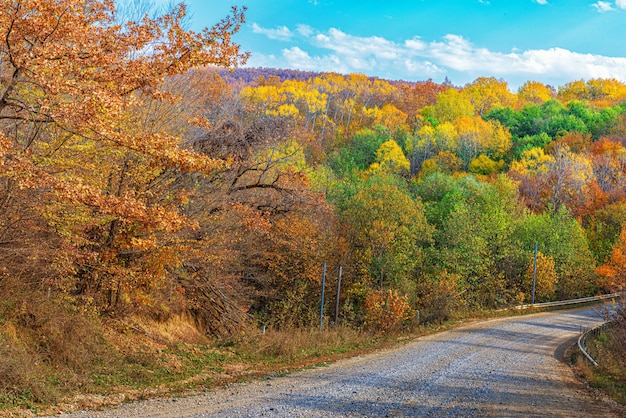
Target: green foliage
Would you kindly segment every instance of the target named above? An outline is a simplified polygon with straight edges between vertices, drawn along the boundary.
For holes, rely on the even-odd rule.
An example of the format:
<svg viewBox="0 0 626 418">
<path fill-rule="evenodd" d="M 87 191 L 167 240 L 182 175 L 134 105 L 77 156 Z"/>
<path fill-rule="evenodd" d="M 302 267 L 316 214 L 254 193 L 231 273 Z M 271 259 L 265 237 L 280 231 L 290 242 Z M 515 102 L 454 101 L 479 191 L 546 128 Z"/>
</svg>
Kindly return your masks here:
<svg viewBox="0 0 626 418">
<path fill-rule="evenodd" d="M 584 231 L 581 226 L 563 206 L 555 212 L 549 212 L 538 214 L 526 212 L 520 222 L 516 234 L 523 249 L 529 254 L 533 252 L 535 243 L 539 245 L 539 249 L 545 256 L 550 257 L 554 260 L 554 268 L 559 277 L 556 290 L 558 298 L 568 298 L 586 295 L 593 291 L 595 280 L 595 261 L 592 253 L 589 248 Z"/>
<path fill-rule="evenodd" d="M 435 271 L 445 270 L 449 274 L 459 277 L 460 290 L 465 293 L 465 299 L 472 306 L 496 306 L 512 299 L 515 290 L 518 286 L 524 266 L 522 253 L 519 249 L 513 235 L 521 210 L 517 198 L 517 191 L 515 185 L 505 177 L 501 176 L 493 183 L 483 183 L 471 176 L 466 176 L 459 179 L 440 173 L 433 173 L 416 186 L 415 191 L 423 199 L 426 210 L 427 219 L 436 227 L 435 236 L 435 251 L 429 254 Z"/>
<path fill-rule="evenodd" d="M 603 263 L 609 258 L 622 229 L 622 225 L 626 224 L 626 202 L 621 201 L 609 205 L 594 212 L 587 220 L 588 224 L 586 230 L 586 234 L 589 244 L 590 249 L 593 253 L 596 261 L 599 264 Z"/>
<path fill-rule="evenodd" d="M 553 140 L 546 132 L 542 132 L 536 135 L 527 135 L 521 138 L 514 139 L 513 150 L 513 158 L 517 160 L 521 159 L 523 153 L 530 150 L 534 148 L 544 148 Z"/>
<path fill-rule="evenodd" d="M 376 161 L 378 150 L 384 142 L 390 140 L 390 134 L 382 128 L 375 129 L 364 129 L 358 132 L 342 147 L 329 158 L 328 164 L 339 177 L 345 176 L 355 170 L 361 171 L 365 170 Z"/>
<path fill-rule="evenodd" d="M 372 177 L 350 198 L 346 201 L 345 209 L 341 212 L 341 216 L 350 227 L 351 240 L 356 252 L 357 261 L 363 266 L 371 282 L 381 287 L 391 286 L 410 287 L 410 280 L 416 269 L 424 259 L 421 245 L 428 243 L 431 239 L 432 229 L 427 223 L 423 206 L 419 200 L 414 200 L 406 191 L 381 177 Z"/>
</svg>

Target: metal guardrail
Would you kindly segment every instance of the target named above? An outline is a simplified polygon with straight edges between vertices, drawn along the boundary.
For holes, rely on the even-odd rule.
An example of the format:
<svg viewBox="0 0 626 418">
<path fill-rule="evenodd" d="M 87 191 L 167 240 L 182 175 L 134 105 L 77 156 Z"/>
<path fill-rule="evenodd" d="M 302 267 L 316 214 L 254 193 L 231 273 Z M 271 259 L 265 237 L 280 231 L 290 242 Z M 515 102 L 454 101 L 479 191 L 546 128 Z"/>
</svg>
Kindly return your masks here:
<svg viewBox="0 0 626 418">
<path fill-rule="evenodd" d="M 603 295 L 569 300 L 561 301 L 519 305 L 512 308 L 513 309 L 520 310 L 532 308 L 553 307 L 566 306 L 600 301 L 616 299 L 624 296 L 624 293 L 612 293 L 614 294 Z M 597 367 L 598 365 L 597 361 L 591 356 L 587 350 L 586 341 L 589 336 L 596 336 L 601 332 L 614 323 L 614 321 L 607 321 L 581 333 L 578 340 L 578 346 L 579 350 L 590 363 Z"/>
<path fill-rule="evenodd" d="M 516 306 L 511 309 L 519 310 L 533 308 L 552 307 L 565 306 L 578 304 L 582 304 L 591 302 L 607 300 L 616 299 L 623 295 L 620 293 L 614 293 L 612 294 L 595 296 L 569 300 L 549 302 L 530 304 L 525 304 Z"/>
<path fill-rule="evenodd" d="M 579 350 L 586 358 L 592 364 L 597 367 L 598 365 L 597 361 L 594 359 L 588 351 L 586 344 L 587 338 L 590 336 L 597 336 L 598 334 L 614 324 L 614 321 L 607 321 L 588 330 L 582 332 L 578 340 L 578 346 Z"/>
</svg>

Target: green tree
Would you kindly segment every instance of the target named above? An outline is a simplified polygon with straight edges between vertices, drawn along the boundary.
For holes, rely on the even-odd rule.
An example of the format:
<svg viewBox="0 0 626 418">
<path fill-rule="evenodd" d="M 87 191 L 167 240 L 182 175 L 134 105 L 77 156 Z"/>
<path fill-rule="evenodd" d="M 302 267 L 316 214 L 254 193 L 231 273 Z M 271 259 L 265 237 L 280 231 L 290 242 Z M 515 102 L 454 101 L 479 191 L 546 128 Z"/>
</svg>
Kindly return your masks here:
<svg viewBox="0 0 626 418">
<path fill-rule="evenodd" d="M 421 201 L 412 199 L 409 194 L 383 177 L 373 177 L 356 193 L 346 203 L 346 208 L 340 215 L 351 228 L 352 245 L 356 252 L 356 258 L 371 282 L 376 283 L 381 287 L 399 287 L 402 291 L 410 290 L 411 282 L 417 268 L 423 262 L 423 251 L 421 246 L 431 241 L 432 229 L 427 223 Z"/>
<path fill-rule="evenodd" d="M 504 176 L 500 176 L 492 183 L 479 182 L 473 176 L 466 176 L 459 179 L 440 173 L 433 173 L 416 186 L 416 193 L 422 197 L 426 210 L 427 220 L 436 227 L 434 250 L 428 254 L 432 276 L 458 277 L 458 284 L 466 303 L 474 307 L 498 306 L 512 300 L 520 284 L 525 267 L 524 255 L 512 236 L 521 213 L 516 185 Z"/>
<path fill-rule="evenodd" d="M 526 212 L 523 217 L 515 234 L 523 249 L 530 255 L 534 250 L 534 245 L 538 244 L 540 251 L 547 257 L 551 257 L 554 261 L 554 268 L 558 276 L 558 281 L 556 287 L 556 294 L 558 298 L 568 298 L 580 296 L 589 296 L 593 291 L 595 283 L 595 276 L 594 269 L 596 264 L 592 253 L 589 248 L 583 228 L 563 206 L 555 212 L 549 212 L 538 214 Z"/>
<path fill-rule="evenodd" d="M 370 167 L 377 160 L 377 152 L 383 143 L 391 139 L 389 134 L 382 126 L 375 129 L 364 129 L 356 133 L 349 141 L 329 158 L 329 165 L 339 177 L 350 173 L 354 170 L 363 171 Z"/>
</svg>

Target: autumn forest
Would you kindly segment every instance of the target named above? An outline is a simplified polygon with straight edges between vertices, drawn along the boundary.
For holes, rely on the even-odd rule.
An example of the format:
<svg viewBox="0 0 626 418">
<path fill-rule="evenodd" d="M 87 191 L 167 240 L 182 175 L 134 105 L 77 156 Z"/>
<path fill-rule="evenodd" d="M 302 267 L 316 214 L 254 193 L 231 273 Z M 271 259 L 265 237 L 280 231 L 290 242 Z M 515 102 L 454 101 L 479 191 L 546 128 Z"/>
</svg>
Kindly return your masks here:
<svg viewBox="0 0 626 418">
<path fill-rule="evenodd" d="M 356 74 L 317 73 L 264 69 L 225 69 L 245 64 L 246 54 L 230 39 L 245 19 L 240 8 L 203 34 L 184 30 L 185 7 L 179 6 L 163 16 L 121 22 L 112 2 L 67 0 L 52 1 L 1 1 L 0 34 L 0 341 L 18 337 L 20 327 L 43 327 L 41 307 L 55 302 L 73 317 L 118 320 L 140 315 L 159 322 L 184 314 L 208 337 L 225 339 L 265 327 L 275 329 L 318 327 L 323 268 L 326 264 L 323 324 L 377 332 L 394 331 L 420 323 L 438 323 L 465 313 L 506 307 L 531 302 L 534 250 L 537 245 L 536 298 L 539 302 L 580 297 L 623 290 L 626 276 L 626 85 L 614 79 L 577 80 L 558 87 L 529 81 L 513 92 L 504 80 L 484 77 L 462 86 L 446 83 L 389 81 Z"/>
</svg>

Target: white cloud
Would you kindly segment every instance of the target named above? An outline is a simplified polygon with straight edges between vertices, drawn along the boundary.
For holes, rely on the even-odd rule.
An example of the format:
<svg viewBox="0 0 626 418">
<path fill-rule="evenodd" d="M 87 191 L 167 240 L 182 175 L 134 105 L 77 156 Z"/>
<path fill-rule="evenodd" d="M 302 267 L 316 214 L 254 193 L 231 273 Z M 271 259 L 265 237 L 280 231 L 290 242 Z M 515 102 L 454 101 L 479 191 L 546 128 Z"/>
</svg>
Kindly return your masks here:
<svg viewBox="0 0 626 418">
<path fill-rule="evenodd" d="M 427 46 L 428 45 L 424 42 L 418 37 L 414 37 L 413 39 L 407 40 L 404 43 L 405 47 L 411 50 L 420 51 L 420 50 L 424 50 Z"/>
<path fill-rule="evenodd" d="M 616 0 L 615 3 L 618 8 L 622 9 L 626 9 L 626 0 Z"/>
<path fill-rule="evenodd" d="M 335 28 L 331 28 L 327 33 L 320 33 L 313 37 L 314 45 L 318 47 L 328 49 L 352 59 L 358 56 L 370 56 L 381 59 L 392 60 L 397 59 L 402 52 L 402 48 L 393 42 L 377 36 L 367 37 L 358 37 L 347 34 Z"/>
<path fill-rule="evenodd" d="M 260 27 L 257 23 L 252 23 L 251 27 L 253 32 L 259 34 L 265 35 L 270 39 L 276 40 L 287 41 L 293 38 L 294 34 L 290 30 L 290 29 L 285 26 L 281 26 L 274 29 L 269 29 Z"/>
<path fill-rule="evenodd" d="M 296 28 L 297 32 L 301 35 L 305 37 L 308 37 L 312 36 L 314 32 L 313 28 L 308 25 L 303 24 L 299 24 Z"/>
<path fill-rule="evenodd" d="M 478 48 L 465 39 L 457 35 L 447 35 L 442 42 L 431 42 L 424 55 L 439 65 L 459 71 L 479 74 L 488 73 L 503 76 L 515 75 L 524 76 L 553 76 L 557 75 L 565 79 L 616 78 L 626 81 L 626 58 L 619 58 L 588 54 L 582 54 L 559 48 L 506 53 L 494 52 L 484 48 Z"/>
<path fill-rule="evenodd" d="M 598 1 L 598 2 L 591 5 L 599 12 L 605 12 L 615 10 L 611 4 L 611 3 L 603 1 Z"/>
<path fill-rule="evenodd" d="M 336 56 L 331 54 L 331 55 L 312 57 L 305 51 L 297 47 L 282 50 L 282 55 L 292 67 L 289 68 L 295 68 L 303 70 L 316 71 L 323 69 L 323 71 L 351 72 L 350 67 Z M 335 68 L 335 71 L 330 69 Z"/>
<path fill-rule="evenodd" d="M 548 3 L 548 1 L 546 0 L 533 0 L 537 3 L 541 5 L 547 5 Z"/>
<path fill-rule="evenodd" d="M 461 35 L 449 34 L 437 41 L 427 41 L 417 36 L 398 43 L 378 36 L 362 37 L 351 35 L 334 28 L 321 32 L 302 24 L 295 33 L 286 28 L 278 32 L 292 34 L 294 43 L 288 48 L 283 49 L 280 56 L 252 55 L 248 65 L 291 68 L 305 70 L 347 73 L 358 72 L 385 78 L 415 80 L 453 75 L 456 82 L 460 77 L 466 83 L 480 76 L 492 76 L 504 78 L 508 81 L 533 79 L 553 83 L 564 83 L 572 80 L 598 78 L 616 78 L 626 83 L 626 58 L 579 53 L 560 48 L 556 48 L 520 51 L 516 49 L 504 53 L 492 51 L 475 45 Z M 275 36 L 275 32 L 259 28 L 258 33 Z"/>
</svg>

